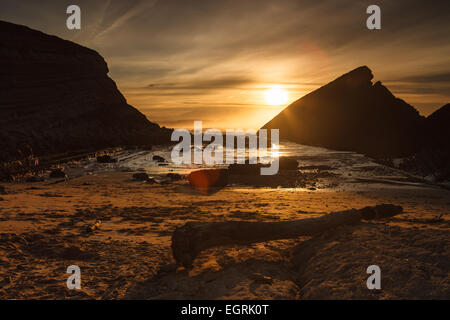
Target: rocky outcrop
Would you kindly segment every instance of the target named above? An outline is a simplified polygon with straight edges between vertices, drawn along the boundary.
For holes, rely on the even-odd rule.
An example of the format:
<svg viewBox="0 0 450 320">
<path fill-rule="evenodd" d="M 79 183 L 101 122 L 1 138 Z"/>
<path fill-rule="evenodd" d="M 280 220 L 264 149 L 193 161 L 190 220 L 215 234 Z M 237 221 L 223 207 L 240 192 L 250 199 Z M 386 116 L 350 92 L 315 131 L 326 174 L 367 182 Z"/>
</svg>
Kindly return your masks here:
<svg viewBox="0 0 450 320">
<path fill-rule="evenodd" d="M 450 149 L 450 103 L 445 105 L 433 113 L 427 118 L 427 122 L 428 130 L 430 134 L 429 144 L 441 148 Z"/>
<path fill-rule="evenodd" d="M 330 83 L 308 94 L 290 105 L 274 118 L 262 127 L 266 129 L 280 129 L 280 139 L 284 139 L 302 144 L 319 146 L 337 150 L 346 150 L 355 151 L 375 157 L 397 157 L 412 154 L 420 149 L 423 133 L 425 120 L 413 107 L 402 100 L 397 98 L 380 82 L 372 83 L 373 74 L 368 67 L 363 66 L 343 75 Z"/>
<path fill-rule="evenodd" d="M 117 88 L 115 82 L 109 77 L 107 64 L 97 52 L 74 43 L 23 26 L 0 21 L 0 162 L 29 158 L 33 155 L 40 156 L 79 150 L 88 150 L 121 145 L 141 145 L 164 144 L 169 142 L 171 130 L 163 128 L 151 122 L 135 108 L 127 104 L 126 100 Z"/>
<path fill-rule="evenodd" d="M 450 182 L 450 104 L 446 104 L 426 118 L 426 139 L 420 151 L 402 160 L 397 166 L 399 168 L 420 176 L 428 177 L 436 182 Z"/>
</svg>

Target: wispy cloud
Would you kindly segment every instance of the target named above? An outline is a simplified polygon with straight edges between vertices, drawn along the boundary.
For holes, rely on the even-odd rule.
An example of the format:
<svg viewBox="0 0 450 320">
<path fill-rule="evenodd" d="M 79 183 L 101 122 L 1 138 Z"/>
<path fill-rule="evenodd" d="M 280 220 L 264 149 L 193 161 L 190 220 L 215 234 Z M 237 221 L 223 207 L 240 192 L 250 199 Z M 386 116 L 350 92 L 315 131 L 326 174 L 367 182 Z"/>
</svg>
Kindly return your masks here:
<svg viewBox="0 0 450 320">
<path fill-rule="evenodd" d="M 229 76 L 227 77 L 223 77 L 205 80 L 195 80 L 188 83 L 183 82 L 179 83 L 154 83 L 150 84 L 145 88 L 153 90 L 199 90 L 206 90 L 231 89 L 242 88 L 242 86 L 251 84 L 256 82 L 255 80 L 247 77 L 239 76 Z"/>
<path fill-rule="evenodd" d="M 131 19 L 137 15 L 141 13 L 145 12 L 151 8 L 156 4 L 158 0 L 130 0 L 126 1 L 120 0 L 108 0 L 107 4 L 104 9 L 102 17 L 99 23 L 99 32 L 95 36 L 93 40 L 98 37 L 106 36 L 109 33 L 119 28 L 126 23 Z"/>
</svg>

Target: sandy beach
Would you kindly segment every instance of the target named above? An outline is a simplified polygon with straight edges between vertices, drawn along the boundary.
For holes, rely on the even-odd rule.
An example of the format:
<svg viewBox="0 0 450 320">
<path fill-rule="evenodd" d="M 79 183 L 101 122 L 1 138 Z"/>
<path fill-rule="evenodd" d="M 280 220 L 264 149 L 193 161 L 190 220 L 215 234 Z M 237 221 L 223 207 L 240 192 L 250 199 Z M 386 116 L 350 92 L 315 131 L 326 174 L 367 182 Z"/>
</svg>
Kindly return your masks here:
<svg viewBox="0 0 450 320">
<path fill-rule="evenodd" d="M 193 189 L 185 179 L 168 183 L 149 183 L 131 180 L 133 172 L 122 172 L 116 167 L 107 167 L 87 174 L 75 175 L 77 165 L 72 165 L 68 180 L 49 179 L 39 182 L 2 183 L 6 194 L 0 195 L 0 299 L 419 299 L 450 299 L 450 248 L 449 244 L 450 208 L 450 191 L 431 185 L 401 180 L 353 179 L 352 174 L 318 175 L 317 169 L 311 172 L 318 178 L 301 188 L 273 188 L 232 185 L 206 196 Z M 190 270 L 175 266 L 170 247 L 172 231 L 190 221 L 280 221 L 317 217 L 331 212 L 380 204 L 390 203 L 403 206 L 404 213 L 386 221 L 365 222 L 357 225 L 341 227 L 314 238 L 302 237 L 295 239 L 263 242 L 251 245 L 213 248 L 202 252 Z M 366 286 L 366 267 L 374 264 L 380 266 L 382 274 L 382 290 L 368 290 Z M 81 290 L 68 290 L 66 268 L 77 264 L 81 270 Z M 88 229 L 99 220 L 101 224 L 94 232 Z M 374 170 L 389 172 L 389 168 L 377 165 Z"/>
</svg>

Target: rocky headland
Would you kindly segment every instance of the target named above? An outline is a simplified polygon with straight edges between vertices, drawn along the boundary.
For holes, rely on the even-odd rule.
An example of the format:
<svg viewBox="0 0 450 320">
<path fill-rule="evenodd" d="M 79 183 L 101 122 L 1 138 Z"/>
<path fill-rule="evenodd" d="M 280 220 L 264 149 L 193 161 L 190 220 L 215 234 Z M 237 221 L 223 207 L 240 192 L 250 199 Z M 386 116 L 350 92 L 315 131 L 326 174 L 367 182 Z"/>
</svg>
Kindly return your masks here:
<svg viewBox="0 0 450 320">
<path fill-rule="evenodd" d="M 108 66 L 102 56 L 92 49 L 16 24 L 0 21 L 0 164 L 0 178 L 4 179 L 26 167 L 33 167 L 44 157 L 52 155 L 61 155 L 126 145 L 146 145 L 165 144 L 170 141 L 171 130 L 151 122 L 140 112 L 128 103 L 108 74 Z"/>
</svg>

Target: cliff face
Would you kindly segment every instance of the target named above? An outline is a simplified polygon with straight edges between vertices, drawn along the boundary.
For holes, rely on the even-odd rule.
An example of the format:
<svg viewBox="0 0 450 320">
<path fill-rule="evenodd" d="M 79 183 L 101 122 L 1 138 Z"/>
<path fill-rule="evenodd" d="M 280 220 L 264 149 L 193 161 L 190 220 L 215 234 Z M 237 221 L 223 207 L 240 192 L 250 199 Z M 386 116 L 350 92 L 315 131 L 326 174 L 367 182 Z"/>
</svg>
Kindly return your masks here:
<svg viewBox="0 0 450 320">
<path fill-rule="evenodd" d="M 303 144 L 319 146 L 337 150 L 348 150 L 355 151 L 375 157 L 395 157 L 411 154 L 419 150 L 422 140 L 425 119 L 411 106 L 402 100 L 397 98 L 385 87 L 379 82 L 372 84 L 373 75 L 368 67 L 363 66 L 343 75 L 330 83 L 314 91 L 291 104 L 262 128 L 280 128 L 280 138 Z"/>
<path fill-rule="evenodd" d="M 432 136 L 430 140 L 430 144 L 447 149 L 450 149 L 450 104 L 447 104 L 442 107 L 430 115 L 427 119 L 428 125 L 428 129 Z"/>
<path fill-rule="evenodd" d="M 171 130 L 163 128 L 147 120 L 145 116 L 128 104 L 112 79 L 107 76 L 108 68 L 106 62 L 97 52 L 68 41 L 36 31 L 26 27 L 0 21 L 0 162 L 23 158 L 33 154 L 38 156 L 78 150 L 91 149 L 128 144 L 132 145 L 147 144 L 163 144 L 169 142 Z"/>
<path fill-rule="evenodd" d="M 448 188 L 450 180 L 450 104 L 447 104 L 442 107 L 426 118 L 424 141 L 420 151 L 404 159 L 396 165 L 392 162 L 387 164 L 412 173 L 416 175 L 425 177 L 439 183 L 446 183 Z"/>
</svg>

